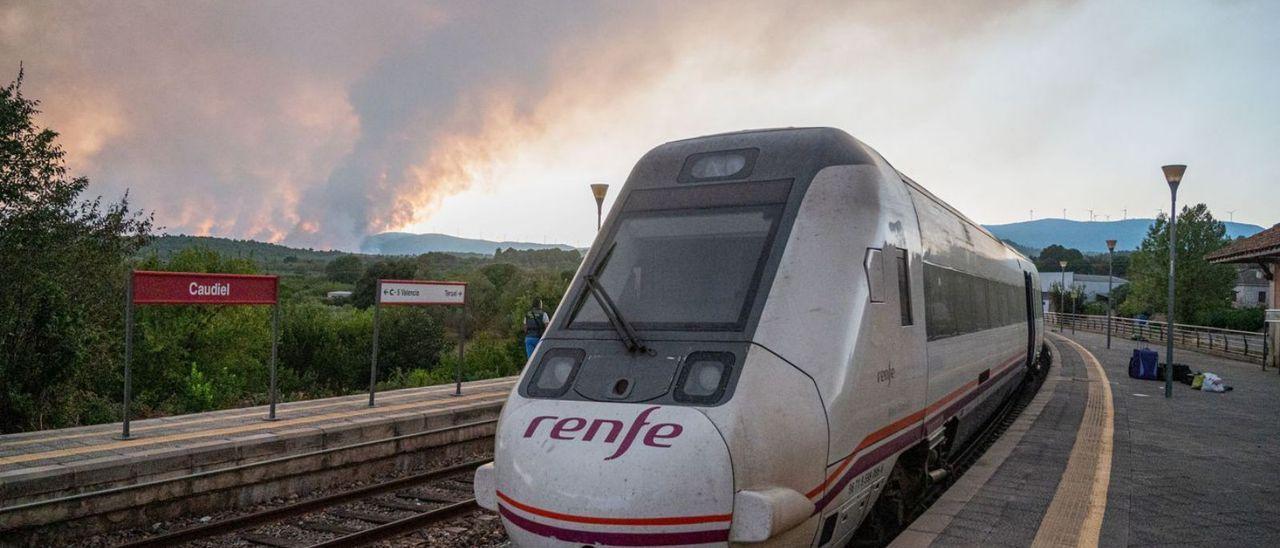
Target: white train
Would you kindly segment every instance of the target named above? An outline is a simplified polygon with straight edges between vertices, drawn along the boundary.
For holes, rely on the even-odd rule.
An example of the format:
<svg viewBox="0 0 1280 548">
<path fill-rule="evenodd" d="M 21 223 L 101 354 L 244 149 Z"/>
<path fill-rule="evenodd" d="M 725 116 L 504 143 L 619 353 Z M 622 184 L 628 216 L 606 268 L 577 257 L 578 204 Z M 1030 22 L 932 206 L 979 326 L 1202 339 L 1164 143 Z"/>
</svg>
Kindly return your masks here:
<svg viewBox="0 0 1280 548">
<path fill-rule="evenodd" d="M 893 526 L 930 482 L 947 474 L 947 453 L 965 442 L 1036 361 L 1043 334 L 1038 273 L 1031 262 L 890 166 L 877 152 L 838 129 L 806 128 L 731 133 L 666 143 L 638 161 L 500 418 L 494 463 L 479 469 L 473 482 L 480 505 L 499 512 L 510 538 L 519 546 L 759 544 L 783 546 L 844 546 L 855 534 L 872 536 Z"/>
</svg>

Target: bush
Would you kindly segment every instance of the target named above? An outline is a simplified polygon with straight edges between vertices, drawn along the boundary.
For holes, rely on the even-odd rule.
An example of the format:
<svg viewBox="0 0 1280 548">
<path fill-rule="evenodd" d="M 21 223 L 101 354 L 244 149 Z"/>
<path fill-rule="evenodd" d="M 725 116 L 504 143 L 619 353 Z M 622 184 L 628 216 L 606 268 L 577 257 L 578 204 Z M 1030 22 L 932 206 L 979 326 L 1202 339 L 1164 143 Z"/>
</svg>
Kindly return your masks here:
<svg viewBox="0 0 1280 548">
<path fill-rule="evenodd" d="M 1265 312 L 1264 308 L 1245 308 L 1239 309 L 1228 308 L 1212 311 L 1202 314 L 1197 319 L 1197 324 L 1210 327 L 1246 331 L 1259 332 L 1263 330 Z"/>
</svg>

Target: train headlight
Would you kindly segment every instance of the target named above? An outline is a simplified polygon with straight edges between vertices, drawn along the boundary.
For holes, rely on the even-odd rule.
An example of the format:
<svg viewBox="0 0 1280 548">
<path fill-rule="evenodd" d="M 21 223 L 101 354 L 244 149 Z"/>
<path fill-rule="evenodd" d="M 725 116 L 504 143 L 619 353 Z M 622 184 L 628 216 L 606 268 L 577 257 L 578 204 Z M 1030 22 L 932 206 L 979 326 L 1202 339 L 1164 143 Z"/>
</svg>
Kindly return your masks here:
<svg viewBox="0 0 1280 548">
<path fill-rule="evenodd" d="M 734 354 L 724 352 L 694 352 L 687 357 L 679 378 L 674 396 L 676 400 L 684 403 L 713 404 L 719 401 L 723 396 L 735 362 Z"/>
<path fill-rule="evenodd" d="M 576 349 L 555 348 L 547 351 L 542 357 L 527 389 L 528 394 L 533 397 L 558 397 L 566 393 L 571 386 L 585 355 L 582 350 Z"/>
<path fill-rule="evenodd" d="M 693 154 L 688 157 L 677 178 L 678 182 L 686 183 L 720 181 L 738 179 L 746 179 L 751 175 L 759 150 L 754 148 L 726 150 Z"/>
</svg>

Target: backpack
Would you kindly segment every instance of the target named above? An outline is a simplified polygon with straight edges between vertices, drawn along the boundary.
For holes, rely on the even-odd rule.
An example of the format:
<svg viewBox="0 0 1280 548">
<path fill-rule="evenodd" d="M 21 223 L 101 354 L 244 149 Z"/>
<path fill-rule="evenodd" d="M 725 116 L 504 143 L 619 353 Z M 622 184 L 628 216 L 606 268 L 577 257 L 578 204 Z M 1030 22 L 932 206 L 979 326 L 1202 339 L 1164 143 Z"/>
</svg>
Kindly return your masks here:
<svg viewBox="0 0 1280 548">
<path fill-rule="evenodd" d="M 526 313 L 524 321 L 526 336 L 530 336 L 541 337 L 545 330 L 545 324 L 542 318 L 544 312 L 539 309 L 533 309 Z"/>
</svg>

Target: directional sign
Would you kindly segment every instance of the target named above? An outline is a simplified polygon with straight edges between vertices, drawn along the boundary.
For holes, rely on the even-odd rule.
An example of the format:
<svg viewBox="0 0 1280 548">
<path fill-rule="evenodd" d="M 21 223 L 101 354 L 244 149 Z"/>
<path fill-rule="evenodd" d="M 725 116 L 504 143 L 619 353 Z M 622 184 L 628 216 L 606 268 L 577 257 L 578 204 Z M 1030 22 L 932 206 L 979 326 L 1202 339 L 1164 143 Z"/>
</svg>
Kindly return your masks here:
<svg viewBox="0 0 1280 548">
<path fill-rule="evenodd" d="M 465 304 L 466 284 L 461 282 L 419 281 L 409 280 L 380 280 L 379 304 L 386 305 L 455 305 L 460 306 Z"/>
<path fill-rule="evenodd" d="M 140 271 L 135 271 L 132 280 L 132 298 L 134 304 L 276 304 L 278 296 L 278 276 Z"/>
</svg>

